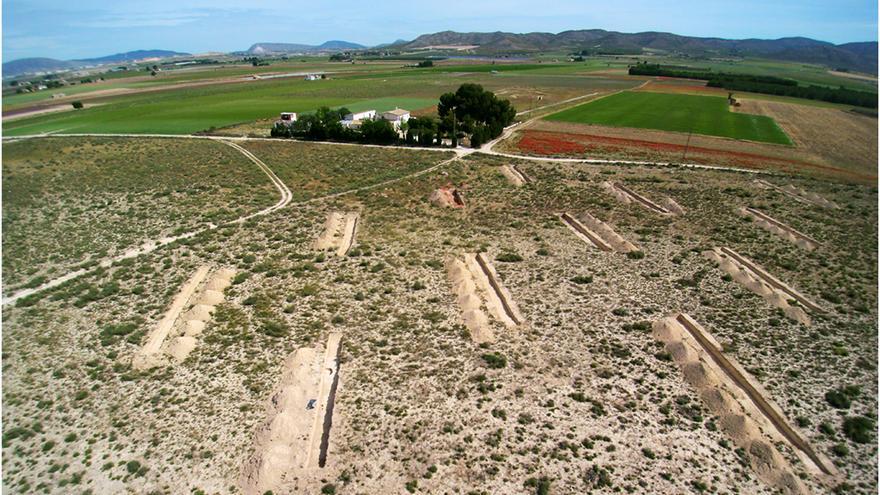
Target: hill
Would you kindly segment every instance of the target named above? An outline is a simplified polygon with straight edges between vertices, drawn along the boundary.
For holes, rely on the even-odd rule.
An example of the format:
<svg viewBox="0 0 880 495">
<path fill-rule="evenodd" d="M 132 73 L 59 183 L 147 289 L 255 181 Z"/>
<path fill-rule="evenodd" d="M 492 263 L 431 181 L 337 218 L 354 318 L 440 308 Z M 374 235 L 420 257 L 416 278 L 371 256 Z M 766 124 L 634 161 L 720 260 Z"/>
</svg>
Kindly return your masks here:
<svg viewBox="0 0 880 495">
<path fill-rule="evenodd" d="M 73 62 L 47 58 L 23 58 L 4 63 L 2 64 L 2 68 L 4 77 L 13 77 L 24 74 L 43 72 L 50 72 L 72 68 L 77 65 Z"/>
<path fill-rule="evenodd" d="M 189 53 L 178 52 L 166 50 L 154 50 L 138 50 L 115 54 L 102 57 L 83 59 L 76 61 L 92 64 L 119 63 L 140 60 L 150 58 L 163 58 L 177 56 L 189 56 Z"/>
<path fill-rule="evenodd" d="M 87 66 L 130 62 L 150 58 L 163 58 L 175 56 L 187 56 L 191 54 L 165 50 L 137 50 L 100 57 L 67 61 L 48 58 L 25 58 L 3 63 L 3 77 L 15 77 L 21 75 L 73 69 Z"/>
<path fill-rule="evenodd" d="M 752 39 L 738 40 L 692 37 L 660 32 L 623 33 L 598 29 L 566 31 L 557 34 L 536 32 L 532 33 L 517 33 L 501 32 L 481 33 L 477 32 L 463 33 L 448 31 L 423 35 L 408 43 L 395 44 L 394 48 L 415 49 L 439 45 L 478 45 L 474 52 L 479 54 L 526 53 L 556 50 L 581 51 L 616 54 L 621 53 L 639 54 L 648 52 L 676 54 L 697 57 L 755 57 L 826 65 L 830 68 L 842 68 L 877 74 L 877 42 L 850 43 L 839 45 L 802 37 L 791 37 L 772 40 Z"/>
<path fill-rule="evenodd" d="M 257 55 L 273 54 L 294 53 L 351 50 L 362 49 L 367 47 L 356 43 L 339 40 L 332 40 L 319 45 L 314 45 L 291 43 L 285 43 L 263 42 L 252 45 L 247 51 L 247 53 Z"/>
</svg>

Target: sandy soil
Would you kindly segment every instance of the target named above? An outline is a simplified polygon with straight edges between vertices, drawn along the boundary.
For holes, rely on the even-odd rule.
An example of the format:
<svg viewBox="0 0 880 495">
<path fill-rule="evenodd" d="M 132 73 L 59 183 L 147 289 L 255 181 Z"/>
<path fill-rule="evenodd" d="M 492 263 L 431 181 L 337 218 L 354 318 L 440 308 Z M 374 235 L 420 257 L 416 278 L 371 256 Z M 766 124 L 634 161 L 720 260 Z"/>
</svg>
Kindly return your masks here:
<svg viewBox="0 0 880 495">
<path fill-rule="evenodd" d="M 299 477 L 314 472 L 323 466 L 322 456 L 326 457 L 326 444 L 322 441 L 332 425 L 332 417 L 339 372 L 340 333 L 330 333 L 323 354 L 314 348 L 300 348 L 288 358 L 285 364 L 280 385 L 269 402 L 267 420 L 255 434 L 255 453 L 245 464 L 242 473 L 242 483 L 245 495 L 259 495 L 271 490 L 281 493 L 292 493 L 284 490 L 295 487 Z"/>
</svg>

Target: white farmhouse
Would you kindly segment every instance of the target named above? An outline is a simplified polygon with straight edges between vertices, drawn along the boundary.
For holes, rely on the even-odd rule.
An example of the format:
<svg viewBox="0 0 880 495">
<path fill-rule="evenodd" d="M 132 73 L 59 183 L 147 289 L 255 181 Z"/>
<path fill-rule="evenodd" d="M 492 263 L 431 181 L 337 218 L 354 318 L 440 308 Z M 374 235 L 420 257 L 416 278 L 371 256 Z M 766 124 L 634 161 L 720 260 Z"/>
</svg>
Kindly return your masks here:
<svg viewBox="0 0 880 495">
<path fill-rule="evenodd" d="M 394 110 L 388 111 L 382 113 L 382 118 L 385 120 L 390 122 L 395 129 L 400 129 L 401 124 L 405 123 L 409 120 L 410 116 L 410 112 L 403 109 L 395 108 Z"/>
<path fill-rule="evenodd" d="M 283 112 L 280 114 L 280 118 L 279 122 L 289 126 L 293 123 L 297 121 L 297 114 L 294 112 Z"/>
<path fill-rule="evenodd" d="M 356 129 L 359 128 L 363 120 L 372 120 L 376 118 L 377 114 L 376 110 L 368 110 L 366 111 L 346 114 L 341 122 L 343 127 Z"/>
</svg>

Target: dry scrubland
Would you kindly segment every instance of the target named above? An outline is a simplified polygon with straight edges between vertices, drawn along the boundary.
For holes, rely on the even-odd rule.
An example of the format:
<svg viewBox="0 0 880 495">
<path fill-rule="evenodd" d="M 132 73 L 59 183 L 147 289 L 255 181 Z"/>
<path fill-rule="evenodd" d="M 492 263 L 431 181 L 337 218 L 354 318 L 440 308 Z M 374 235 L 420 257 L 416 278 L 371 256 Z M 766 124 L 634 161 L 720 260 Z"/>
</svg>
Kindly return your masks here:
<svg viewBox="0 0 880 495">
<path fill-rule="evenodd" d="M 867 438 L 858 435 L 858 423 L 877 420 L 877 189 L 807 179 L 764 177 L 775 185 L 793 184 L 837 202 L 841 209 L 822 208 L 760 185 L 748 174 L 663 168 L 537 164 L 474 155 L 422 176 L 377 189 L 289 206 L 270 215 L 213 230 L 80 279 L 73 285 L 118 286 L 109 296 L 80 306 L 70 286 L 3 311 L 3 491 L 11 493 L 239 493 L 243 468 L 255 453 L 255 435 L 275 409 L 269 400 L 281 383 L 285 362 L 299 347 L 323 348 L 331 332 L 342 332 L 339 379 L 326 467 L 289 476 L 274 493 L 334 491 L 338 493 L 533 493 L 549 486 L 550 493 L 622 492 L 639 493 L 773 493 L 747 464 L 748 454 L 727 436 L 663 345 L 652 336 L 652 323 L 672 312 L 685 311 L 705 328 L 767 392 L 816 450 L 832 459 L 843 475 L 828 485 L 821 484 L 783 441 L 774 445 L 813 494 L 844 484 L 851 493 L 876 493 L 877 445 L 872 425 Z M 446 154 L 249 141 L 245 146 L 273 168 L 303 200 L 387 178 L 394 168 L 441 162 Z M 139 372 L 129 365 L 184 283 L 203 265 L 233 268 L 237 274 L 189 357 L 181 364 Z M 490 316 L 494 343 L 474 344 L 465 326 L 444 264 L 451 258 L 482 251 L 521 310 L 524 323 L 511 329 Z M 733 280 L 701 253 L 717 246 L 730 247 L 827 308 L 808 327 L 794 321 Z M 562 212 L 598 218 L 639 249 L 628 254 L 598 251 L 559 219 Z M 333 212 L 359 212 L 355 245 L 343 258 L 317 251 L 313 245 Z M 761 227 L 737 212 L 744 205 L 761 211 L 822 243 L 810 252 Z M 685 214 L 660 214 L 638 203 L 618 201 L 602 185 L 613 181 L 651 200 L 673 199 Z M 429 203 L 431 192 L 452 183 L 465 196 L 466 208 L 441 208 Z M 531 180 L 515 187 L 501 170 L 509 163 Z"/>
<path fill-rule="evenodd" d="M 34 286 L 71 270 L 73 266 L 94 264 L 96 260 L 122 252 L 149 240 L 178 234 L 211 224 L 219 224 L 273 204 L 276 200 L 276 191 L 264 174 L 239 153 L 219 143 L 202 140 L 99 138 L 80 139 L 56 138 L 14 142 L 3 145 L 3 284 L 6 291 L 23 285 Z"/>
</svg>

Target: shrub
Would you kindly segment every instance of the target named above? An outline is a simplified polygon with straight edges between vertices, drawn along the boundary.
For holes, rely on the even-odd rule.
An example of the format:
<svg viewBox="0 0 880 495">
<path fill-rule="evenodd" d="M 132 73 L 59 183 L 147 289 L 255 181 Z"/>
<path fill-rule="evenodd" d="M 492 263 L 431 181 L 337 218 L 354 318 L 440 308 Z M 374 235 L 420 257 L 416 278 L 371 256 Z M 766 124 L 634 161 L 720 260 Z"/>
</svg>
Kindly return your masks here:
<svg viewBox="0 0 880 495">
<path fill-rule="evenodd" d="M 496 257 L 496 260 L 500 262 L 520 262 L 524 259 L 519 255 L 515 253 L 502 253 Z"/>
<path fill-rule="evenodd" d="M 627 257 L 630 259 L 643 259 L 645 256 L 644 252 L 640 251 L 641 250 L 637 250 L 635 251 L 631 251 L 627 252 Z"/>
<path fill-rule="evenodd" d="M 260 331 L 264 334 L 271 337 L 282 337 L 288 334 L 289 329 L 285 323 L 275 320 L 271 320 L 263 323 L 261 327 L 260 326 Z"/>
<path fill-rule="evenodd" d="M 75 109 L 80 109 L 84 108 L 84 104 L 80 101 L 73 101 L 72 103 L 72 107 Z"/>
<path fill-rule="evenodd" d="M 572 278 L 571 281 L 576 284 L 588 284 L 593 282 L 593 278 L 592 275 L 579 275 Z"/>
<path fill-rule="evenodd" d="M 325 495 L 333 495 L 336 493 L 336 489 L 335 485 L 329 483 L 322 486 L 321 493 Z"/>
<path fill-rule="evenodd" d="M 870 443 L 872 438 L 872 433 L 875 428 L 873 419 L 863 416 L 858 416 L 856 417 L 847 417 L 843 423 L 843 429 L 845 436 L 854 442 L 863 444 Z"/>
<path fill-rule="evenodd" d="M 486 353 L 481 356 L 486 363 L 488 367 L 494 369 L 498 369 L 506 367 L 507 363 L 506 359 L 503 355 L 496 353 Z"/>
<path fill-rule="evenodd" d="M 826 392 L 825 397 L 826 401 L 833 407 L 837 409 L 849 409 L 851 405 L 851 400 L 850 396 L 846 394 L 843 390 L 840 389 L 830 390 L 831 391 Z"/>
</svg>

